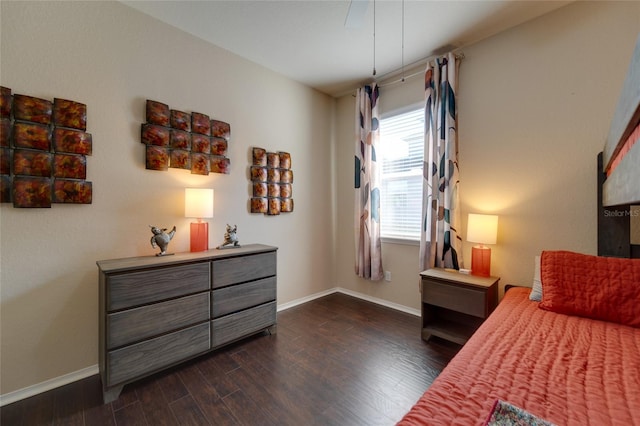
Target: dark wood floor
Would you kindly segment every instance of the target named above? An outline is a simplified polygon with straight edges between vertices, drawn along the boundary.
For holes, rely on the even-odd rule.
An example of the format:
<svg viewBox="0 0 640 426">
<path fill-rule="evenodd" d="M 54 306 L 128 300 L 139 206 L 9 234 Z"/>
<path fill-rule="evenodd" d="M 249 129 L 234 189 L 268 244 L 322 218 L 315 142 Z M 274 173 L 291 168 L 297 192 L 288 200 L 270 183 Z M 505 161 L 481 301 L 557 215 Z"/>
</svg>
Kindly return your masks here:
<svg viewBox="0 0 640 426">
<path fill-rule="evenodd" d="M 261 334 L 151 377 L 126 386 L 119 399 L 109 404 L 102 404 L 100 376 L 94 376 L 1 408 L 1 426 L 18 425 L 334 425 L 393 425 L 404 415 L 458 350 L 459 346 L 434 338 L 428 343 L 421 341 L 419 318 L 341 294 L 333 294 L 278 313 L 278 332 L 274 335 Z"/>
</svg>

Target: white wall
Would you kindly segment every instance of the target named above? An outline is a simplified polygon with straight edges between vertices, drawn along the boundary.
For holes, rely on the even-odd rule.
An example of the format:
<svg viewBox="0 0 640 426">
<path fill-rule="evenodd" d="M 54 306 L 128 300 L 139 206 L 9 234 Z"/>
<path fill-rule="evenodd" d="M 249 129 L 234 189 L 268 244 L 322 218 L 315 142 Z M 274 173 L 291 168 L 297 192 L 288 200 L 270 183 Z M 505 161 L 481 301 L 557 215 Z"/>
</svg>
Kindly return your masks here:
<svg viewBox="0 0 640 426">
<path fill-rule="evenodd" d="M 466 58 L 461 63 L 458 95 L 461 196 L 464 237 L 467 213 L 492 213 L 500 215 L 498 242 L 492 249 L 492 273 L 501 277 L 501 287 L 508 282 L 531 286 L 534 256 L 544 249 L 564 249 L 593 254 L 597 251 L 596 215 L 596 155 L 602 149 L 640 27 L 640 2 L 576 2 L 551 13 L 463 49 Z M 392 282 L 370 282 L 357 278 L 353 271 L 353 138 L 354 97 L 346 96 L 338 100 L 337 146 L 338 202 L 337 285 L 419 310 L 418 273 L 418 247 L 383 243 L 383 267 L 392 272 Z M 411 104 L 422 98 L 423 78 L 418 76 L 403 83 L 384 87 L 380 91 L 380 109 L 394 109 L 403 104 Z M 466 243 L 463 252 L 466 266 L 470 268 L 470 245 Z"/>
<path fill-rule="evenodd" d="M 51 99 L 58 97 L 85 103 L 88 109 L 88 130 L 93 136 L 93 155 L 88 158 L 88 178 L 93 184 L 93 205 L 55 205 L 50 209 L 16 209 L 4 203 L 0 208 L 1 360 L 1 395 L 98 364 L 98 285 L 96 261 L 109 258 L 154 255 L 148 225 L 177 226 L 178 232 L 170 246 L 170 251 L 189 251 L 189 220 L 183 217 L 184 186 L 215 188 L 215 212 L 210 224 L 210 247 L 222 242 L 225 223 L 238 224 L 240 243 L 263 243 L 278 246 L 278 303 L 284 303 L 332 288 L 332 238 L 331 151 L 335 100 L 171 27 L 116 2 L 1 2 L 1 84 L 16 93 Z M 174 109 L 201 112 L 231 124 L 232 134 L 229 149 L 231 175 L 196 176 L 178 169 L 165 172 L 144 170 L 144 147 L 140 142 L 140 124 L 145 121 L 145 100 L 162 101 Z M 250 186 L 247 176 L 251 146 L 291 152 L 295 179 L 293 189 L 295 212 L 277 217 L 249 214 L 247 207 Z"/>
</svg>

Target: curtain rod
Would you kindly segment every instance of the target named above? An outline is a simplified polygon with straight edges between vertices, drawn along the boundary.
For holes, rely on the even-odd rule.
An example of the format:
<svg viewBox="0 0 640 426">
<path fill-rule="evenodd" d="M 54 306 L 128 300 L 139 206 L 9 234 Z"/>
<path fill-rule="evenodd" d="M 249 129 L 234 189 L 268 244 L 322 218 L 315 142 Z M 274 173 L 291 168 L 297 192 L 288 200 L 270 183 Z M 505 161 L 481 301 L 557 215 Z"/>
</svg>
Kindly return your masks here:
<svg viewBox="0 0 640 426">
<path fill-rule="evenodd" d="M 393 71 L 386 74 L 377 79 L 373 79 L 373 81 L 365 84 L 370 84 L 376 81 L 380 81 L 378 87 L 386 87 L 403 81 L 403 77 L 405 80 L 411 78 L 424 73 L 424 70 L 419 70 L 412 73 L 407 76 L 402 77 L 400 74 L 403 70 L 400 69 Z M 426 65 L 430 61 L 443 56 L 447 55 L 448 53 L 438 54 L 427 57 L 417 61 L 405 67 L 405 68 L 412 69 L 417 67 Z M 460 51 L 462 52 L 454 53 L 455 58 L 459 60 L 464 60 L 465 56 L 464 52 Z M 395 80 L 385 81 L 394 77 L 399 76 Z M 355 94 L 352 94 L 352 98 L 356 96 Z"/>
<path fill-rule="evenodd" d="M 384 80 L 389 79 L 401 72 L 401 70 L 397 70 L 386 74 L 379 79 L 380 81 L 379 87 L 384 87 L 389 86 L 424 73 L 424 70 L 417 71 L 413 73 L 406 76 L 400 76 L 396 79 L 391 81 L 386 81 Z M 417 67 L 421 65 L 425 65 L 432 60 L 438 57 L 445 56 L 446 54 L 441 55 L 434 55 L 415 62 L 409 66 L 410 69 Z M 459 60 L 463 60 L 465 58 L 464 51 L 459 53 L 454 53 L 455 58 Z"/>
</svg>

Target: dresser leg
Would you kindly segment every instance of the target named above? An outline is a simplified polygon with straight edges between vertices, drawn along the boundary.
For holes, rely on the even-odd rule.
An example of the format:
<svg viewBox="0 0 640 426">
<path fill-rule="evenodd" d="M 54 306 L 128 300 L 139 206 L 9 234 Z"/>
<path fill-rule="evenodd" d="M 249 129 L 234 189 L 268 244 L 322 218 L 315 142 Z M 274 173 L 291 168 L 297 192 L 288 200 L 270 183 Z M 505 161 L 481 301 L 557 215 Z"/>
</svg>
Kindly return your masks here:
<svg viewBox="0 0 640 426">
<path fill-rule="evenodd" d="M 105 404 L 107 404 L 117 400 L 124 386 L 125 385 L 120 385 L 122 386 L 111 387 L 113 388 L 105 389 L 103 387 L 103 400 Z"/>
<path fill-rule="evenodd" d="M 270 335 L 274 335 L 277 334 L 277 325 L 275 324 L 267 328 L 267 330 Z"/>
<path fill-rule="evenodd" d="M 432 334 L 430 332 L 423 330 L 422 329 L 421 336 L 424 341 L 428 341 L 430 338 Z"/>
</svg>

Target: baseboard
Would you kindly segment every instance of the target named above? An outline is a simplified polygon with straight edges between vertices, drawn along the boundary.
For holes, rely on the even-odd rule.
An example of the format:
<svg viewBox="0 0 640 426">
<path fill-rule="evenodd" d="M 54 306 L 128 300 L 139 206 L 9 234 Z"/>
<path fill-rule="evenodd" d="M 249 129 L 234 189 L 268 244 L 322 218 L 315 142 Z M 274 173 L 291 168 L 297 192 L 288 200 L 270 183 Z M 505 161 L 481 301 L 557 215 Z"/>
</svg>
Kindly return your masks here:
<svg viewBox="0 0 640 426">
<path fill-rule="evenodd" d="M 341 293 L 380 305 L 396 310 L 416 316 L 420 316 L 421 314 L 420 310 L 398 304 L 382 299 L 366 295 L 362 293 L 335 286 L 334 288 L 295 300 L 278 306 L 277 311 L 279 312 L 334 293 Z"/>
<path fill-rule="evenodd" d="M 281 304 L 276 307 L 278 312 L 286 310 L 294 307 L 311 301 L 331 294 L 335 293 L 339 290 L 335 287 L 330 289 L 301 298 L 285 303 Z"/>
<path fill-rule="evenodd" d="M 73 372 L 21 389 L 1 395 L 0 396 L 0 406 L 7 405 L 36 395 L 68 384 L 94 375 L 99 374 L 99 368 L 97 364 L 92 366 Z"/>
<path fill-rule="evenodd" d="M 92 366 L 30 386 L 0 396 L 0 407 L 68 384 L 91 376 L 99 373 L 99 368 L 97 364 Z M 330 289 L 301 298 L 277 306 L 277 312 L 286 310 L 322 297 L 335 293 L 341 293 L 380 305 L 403 312 L 416 316 L 422 315 L 419 310 L 408 307 L 354 291 L 339 287 L 335 287 Z"/>
<path fill-rule="evenodd" d="M 421 316 L 420 310 L 412 308 L 402 305 L 398 304 L 382 299 L 366 295 L 365 294 L 342 288 L 339 287 L 335 290 L 338 292 L 380 305 L 396 310 L 416 316 Z"/>
</svg>

